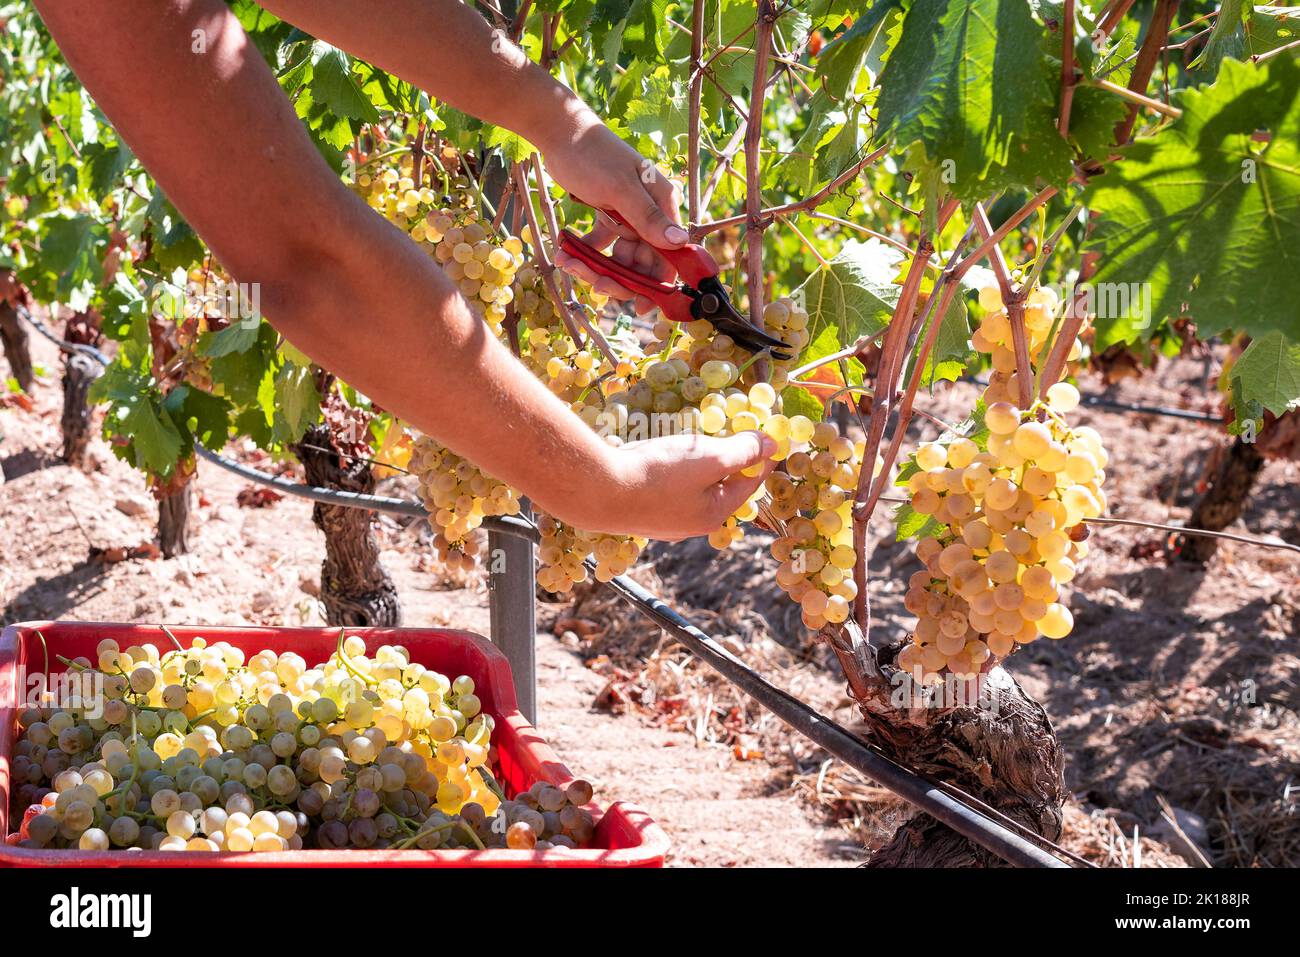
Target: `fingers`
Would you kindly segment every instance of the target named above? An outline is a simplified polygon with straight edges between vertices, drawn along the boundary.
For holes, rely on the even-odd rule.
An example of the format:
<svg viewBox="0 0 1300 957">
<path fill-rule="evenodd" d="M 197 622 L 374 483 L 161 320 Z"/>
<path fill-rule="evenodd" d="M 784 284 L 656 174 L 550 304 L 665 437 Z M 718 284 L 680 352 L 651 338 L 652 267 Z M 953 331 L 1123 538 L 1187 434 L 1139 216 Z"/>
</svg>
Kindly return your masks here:
<svg viewBox="0 0 1300 957">
<path fill-rule="evenodd" d="M 611 259 L 642 274 L 655 281 L 670 282 L 676 277 L 675 269 L 652 246 L 638 239 L 624 239 L 613 229 L 608 228 L 599 221 L 592 231 L 582 237 L 589 245 L 601 249 L 613 242 L 609 255 Z M 555 255 L 555 264 L 576 278 L 590 285 L 598 292 L 620 300 L 635 299 L 638 314 L 644 314 L 653 310 L 654 304 L 648 299 L 635 293 L 612 278 L 598 274 L 589 265 L 557 249 Z"/>
<path fill-rule="evenodd" d="M 655 188 L 663 196 L 663 189 L 652 183 L 645 188 L 630 193 L 618 204 L 618 211 L 631 225 L 641 237 L 653 245 L 663 247 L 676 247 L 689 242 L 689 235 L 677 222 L 677 207 L 672 204 L 673 188 L 667 179 L 655 172 L 654 179 L 668 184 L 668 191 L 662 204 L 648 189 Z"/>
<path fill-rule="evenodd" d="M 621 300 L 633 298 L 634 294 L 612 278 L 598 274 L 584 262 L 557 250 L 555 256 L 555 264 L 566 272 L 589 285 L 599 293 Z"/>
<path fill-rule="evenodd" d="M 753 431 L 747 431 L 735 435 L 713 440 L 709 449 L 709 464 L 714 476 L 713 481 L 724 481 L 734 474 L 759 463 L 774 465 L 769 458 L 777 450 L 776 442 L 764 433 Z"/>
<path fill-rule="evenodd" d="M 681 224 L 680 210 L 682 203 L 681 190 L 679 184 L 667 177 L 657 167 L 652 170 L 652 180 L 646 184 L 646 189 L 662 209 L 667 210 L 674 223 Z"/>
</svg>

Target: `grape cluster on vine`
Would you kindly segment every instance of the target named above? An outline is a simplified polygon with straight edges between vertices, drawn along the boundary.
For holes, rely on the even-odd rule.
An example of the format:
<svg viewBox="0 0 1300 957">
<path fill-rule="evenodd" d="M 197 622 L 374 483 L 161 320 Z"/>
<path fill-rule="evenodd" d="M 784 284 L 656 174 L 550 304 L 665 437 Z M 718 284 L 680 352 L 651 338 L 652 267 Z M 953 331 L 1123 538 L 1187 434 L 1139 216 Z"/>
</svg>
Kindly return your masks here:
<svg viewBox="0 0 1300 957">
<path fill-rule="evenodd" d="M 987 435 L 980 442 L 955 434 L 919 447 L 911 458 L 906 482 L 912 510 L 935 521 L 938 533 L 917 542 L 916 555 L 926 568 L 911 575 L 904 605 L 919 618 L 911 642 L 899 653 L 898 666 L 930 683 L 946 674 L 967 678 L 1040 636 L 1061 639 L 1073 629 L 1073 617 L 1062 600 L 1061 586 L 1069 582 L 1088 550 L 1086 520 L 1103 515 L 1107 499 L 1102 489 L 1108 457 L 1099 434 L 1088 426 L 1071 426 L 1065 417 L 1079 405 L 1079 392 L 1069 382 L 1057 382 L 1027 408 L 1021 410 L 1010 399 L 1020 396 L 1010 321 L 996 288 L 981 290 L 981 303 L 988 312 L 971 339 L 976 349 L 992 354 L 994 372 L 982 398 Z M 1025 323 L 1033 363 L 1044 357 L 1058 304 L 1052 291 L 1038 288 L 1028 295 Z M 1069 355 L 1076 356 L 1082 348 L 1076 341 Z"/>
</svg>

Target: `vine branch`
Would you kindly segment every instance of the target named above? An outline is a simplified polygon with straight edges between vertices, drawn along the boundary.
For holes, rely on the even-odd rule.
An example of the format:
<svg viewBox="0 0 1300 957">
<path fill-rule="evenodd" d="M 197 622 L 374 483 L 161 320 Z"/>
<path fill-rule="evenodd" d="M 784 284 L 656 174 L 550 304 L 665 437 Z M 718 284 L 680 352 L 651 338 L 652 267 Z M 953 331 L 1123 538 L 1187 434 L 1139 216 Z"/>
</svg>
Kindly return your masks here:
<svg viewBox="0 0 1300 957">
<path fill-rule="evenodd" d="M 1005 259 L 999 244 L 994 242 L 989 251 L 990 264 L 999 285 L 1011 328 L 1015 357 L 1020 409 L 1028 408 L 1032 403 L 1033 387 L 1033 376 L 1028 347 L 1028 337 L 1024 319 L 1024 300 L 1025 290 L 1014 288 Z M 974 211 L 974 222 L 986 242 L 995 235 L 982 204 L 976 203 Z"/>
<path fill-rule="evenodd" d="M 767 73 L 773 28 L 777 16 L 769 0 L 759 0 L 757 7 L 754 76 L 745 136 L 746 174 L 746 234 L 747 254 L 746 269 L 749 314 L 757 320 L 762 315 L 763 301 L 763 236 L 766 225 L 761 218 L 761 161 L 762 125 L 767 86 Z"/>
<path fill-rule="evenodd" d="M 1180 0 L 1157 0 L 1148 28 L 1137 57 L 1127 88 L 1134 93 L 1144 95 L 1169 34 L 1169 30 Z M 1115 143 L 1121 145 L 1129 141 L 1141 106 L 1135 103 L 1131 106 L 1125 119 L 1115 126 Z"/>
</svg>

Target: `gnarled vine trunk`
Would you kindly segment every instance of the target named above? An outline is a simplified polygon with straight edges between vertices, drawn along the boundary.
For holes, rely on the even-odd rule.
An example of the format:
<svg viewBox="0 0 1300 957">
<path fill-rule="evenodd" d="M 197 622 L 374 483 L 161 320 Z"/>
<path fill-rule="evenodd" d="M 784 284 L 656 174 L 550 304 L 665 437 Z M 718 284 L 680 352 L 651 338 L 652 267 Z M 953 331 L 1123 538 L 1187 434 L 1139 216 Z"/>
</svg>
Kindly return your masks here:
<svg viewBox="0 0 1300 957">
<path fill-rule="evenodd" d="M 368 510 L 317 503 L 313 509 L 313 520 L 326 536 L 326 554 L 321 573 L 321 598 L 325 605 L 327 622 L 332 625 L 351 626 L 395 626 L 401 624 L 401 609 L 396 589 L 380 560 L 380 549 L 372 528 L 372 513 Z M 375 481 L 370 465 L 363 461 L 346 459 L 335 453 L 318 450 L 334 448 L 330 429 L 323 424 L 308 429 L 295 452 L 305 467 L 307 484 L 363 494 L 374 493 Z"/>
<path fill-rule="evenodd" d="M 24 392 L 31 393 L 35 381 L 33 364 L 31 359 L 28 331 L 21 325 L 15 307 L 0 297 L 0 340 L 13 377 Z"/>
<path fill-rule="evenodd" d="M 192 483 L 188 478 L 184 483 L 173 487 L 165 494 L 158 498 L 159 511 L 158 526 L 159 547 L 164 557 L 171 558 L 190 552 L 189 525 L 192 491 Z"/>
<path fill-rule="evenodd" d="M 1189 528 L 1200 528 L 1212 531 L 1221 531 L 1237 520 L 1243 512 L 1252 487 L 1265 462 L 1264 456 L 1255 443 L 1246 443 L 1239 436 L 1227 447 L 1218 447 L 1208 460 L 1203 478 L 1207 488 L 1194 508 L 1187 524 Z M 1184 536 L 1178 556 L 1187 561 L 1205 563 L 1215 554 L 1219 540 L 1206 536 Z"/>
<path fill-rule="evenodd" d="M 74 352 L 66 355 L 64 359 L 63 389 L 64 397 L 61 426 L 63 440 L 62 457 L 68 464 L 81 468 L 86 466 L 86 454 L 91 434 L 91 409 L 86 398 L 91 385 L 102 373 L 102 366 L 88 355 Z M 98 347 L 101 337 L 99 330 L 100 318 L 97 313 L 92 311 L 78 314 L 68 321 L 64 334 L 65 341 Z"/>
<path fill-rule="evenodd" d="M 91 434 L 91 408 L 87 400 L 88 390 L 102 372 L 100 365 L 88 356 L 75 353 L 66 359 L 63 380 L 64 403 L 61 417 L 62 443 L 62 457 L 65 462 L 79 468 L 85 468 L 87 459 L 86 455 Z"/>
<path fill-rule="evenodd" d="M 955 786 L 1049 840 L 1057 842 L 1061 833 L 1066 792 L 1063 775 L 1063 754 L 1046 711 L 1001 667 L 993 667 L 984 677 L 980 691 L 961 699 L 960 707 L 952 697 L 939 702 L 943 707 L 921 706 L 920 695 L 906 695 L 902 676 L 893 663 L 901 644 L 877 650 L 873 668 L 870 648 L 859 658 L 847 650 L 852 624 L 841 631 L 823 631 L 850 676 L 850 691 L 868 727 L 864 737 L 888 757 L 934 779 Z M 1005 866 L 1005 861 L 920 811 L 899 827 L 890 840 L 873 854 L 868 867 L 978 867 Z"/>
</svg>

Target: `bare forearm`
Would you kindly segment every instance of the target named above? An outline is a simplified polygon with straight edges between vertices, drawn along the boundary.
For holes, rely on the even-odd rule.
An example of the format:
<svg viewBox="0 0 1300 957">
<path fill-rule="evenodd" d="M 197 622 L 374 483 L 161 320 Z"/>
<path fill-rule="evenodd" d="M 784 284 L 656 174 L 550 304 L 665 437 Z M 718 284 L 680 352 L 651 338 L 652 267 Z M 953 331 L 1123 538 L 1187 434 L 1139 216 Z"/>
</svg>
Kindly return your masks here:
<svg viewBox="0 0 1300 957">
<path fill-rule="evenodd" d="M 260 283 L 266 315 L 295 345 L 383 405 L 559 513 L 613 462 L 611 451 L 497 343 L 433 262 L 343 185 L 319 156 L 265 63 L 220 0 L 153 0 L 149 4 L 88 0 L 43 0 L 37 4 L 73 69 L 169 197 L 238 281 Z M 206 53 L 192 52 L 192 31 L 207 31 Z M 538 462 L 584 463 L 582 468 L 537 469 Z"/>
<path fill-rule="evenodd" d="M 512 130 L 544 148 L 552 141 L 570 139 L 600 122 L 583 102 L 494 29 L 477 10 L 459 0 L 316 0 L 263 0 L 262 6 L 292 24 L 415 85 L 464 112 Z"/>
</svg>

